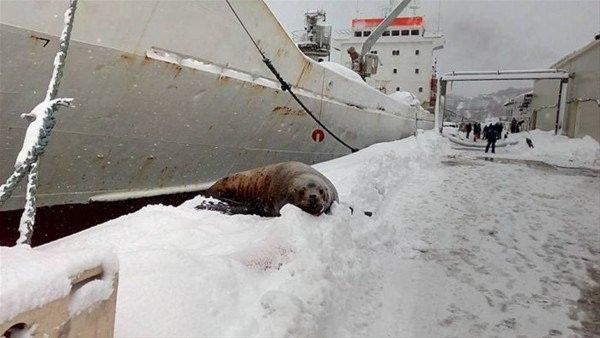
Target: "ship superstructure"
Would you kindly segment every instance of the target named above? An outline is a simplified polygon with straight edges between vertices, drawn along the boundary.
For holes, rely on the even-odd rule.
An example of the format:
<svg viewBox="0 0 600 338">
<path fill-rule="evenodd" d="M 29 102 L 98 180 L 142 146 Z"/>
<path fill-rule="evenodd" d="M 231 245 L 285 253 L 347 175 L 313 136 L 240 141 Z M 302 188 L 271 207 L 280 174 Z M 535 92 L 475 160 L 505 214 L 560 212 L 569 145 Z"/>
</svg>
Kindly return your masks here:
<svg viewBox="0 0 600 338">
<path fill-rule="evenodd" d="M 434 51 L 443 48 L 445 41 L 442 35 L 427 33 L 425 27 L 425 21 L 422 16 L 396 17 L 372 48 L 371 53 L 378 55 L 379 63 L 378 72 L 367 79 L 367 83 L 379 90 L 388 94 L 398 91 L 407 91 L 415 94 L 425 107 L 429 107 L 431 100 L 435 95 L 435 87 L 432 91 L 432 80 L 435 76 L 433 56 Z M 354 18 L 349 33 L 344 37 L 335 39 L 340 49 L 340 63 L 351 68 L 351 59 L 346 51 L 352 47 L 358 50 L 384 18 Z"/>
</svg>

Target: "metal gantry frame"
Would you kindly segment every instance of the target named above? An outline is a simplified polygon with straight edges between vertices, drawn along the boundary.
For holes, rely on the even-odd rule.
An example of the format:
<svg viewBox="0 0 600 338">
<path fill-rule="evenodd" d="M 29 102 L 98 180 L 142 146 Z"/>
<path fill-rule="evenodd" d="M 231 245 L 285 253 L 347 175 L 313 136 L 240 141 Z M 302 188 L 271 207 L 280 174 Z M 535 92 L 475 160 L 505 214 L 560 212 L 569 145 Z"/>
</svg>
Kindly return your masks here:
<svg viewBox="0 0 600 338">
<path fill-rule="evenodd" d="M 555 129 L 555 134 L 558 134 L 559 124 L 559 116 L 563 104 L 562 99 L 563 87 L 567 87 L 570 75 L 566 70 L 558 69 L 530 69 L 528 70 L 507 70 L 485 71 L 455 71 L 443 74 L 438 80 L 437 93 L 437 98 L 435 106 L 435 126 L 441 134 L 444 122 L 447 88 L 447 84 L 452 82 L 471 81 L 514 81 L 547 79 L 560 81 L 559 88 L 556 114 Z"/>
</svg>

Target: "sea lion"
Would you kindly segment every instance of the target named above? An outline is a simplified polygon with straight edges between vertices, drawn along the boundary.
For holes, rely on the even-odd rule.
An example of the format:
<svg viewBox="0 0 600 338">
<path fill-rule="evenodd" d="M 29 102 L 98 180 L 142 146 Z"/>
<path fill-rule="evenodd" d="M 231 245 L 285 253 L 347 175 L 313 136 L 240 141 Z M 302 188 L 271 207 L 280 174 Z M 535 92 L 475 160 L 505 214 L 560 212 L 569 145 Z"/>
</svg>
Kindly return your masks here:
<svg viewBox="0 0 600 338">
<path fill-rule="evenodd" d="M 333 201 L 338 201 L 338 193 L 331 181 L 310 166 L 299 162 L 285 162 L 237 173 L 220 179 L 208 189 L 200 193 L 205 197 L 210 197 L 220 200 L 221 202 L 206 201 L 195 208 L 200 209 L 216 210 L 229 214 L 257 214 L 263 216 L 280 216 L 280 211 L 283 206 L 289 203 L 294 205 L 306 212 L 317 216 L 329 210 Z"/>
</svg>

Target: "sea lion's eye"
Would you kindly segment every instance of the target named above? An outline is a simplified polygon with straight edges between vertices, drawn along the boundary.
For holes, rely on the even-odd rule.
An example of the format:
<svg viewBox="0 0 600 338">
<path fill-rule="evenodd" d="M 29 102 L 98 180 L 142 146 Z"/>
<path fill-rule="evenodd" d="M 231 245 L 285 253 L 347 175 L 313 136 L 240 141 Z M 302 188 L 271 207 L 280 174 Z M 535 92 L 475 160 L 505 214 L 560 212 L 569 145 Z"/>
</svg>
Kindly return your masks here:
<svg viewBox="0 0 600 338">
<path fill-rule="evenodd" d="M 319 192 L 322 196 L 324 193 L 323 189 L 319 189 Z"/>
</svg>

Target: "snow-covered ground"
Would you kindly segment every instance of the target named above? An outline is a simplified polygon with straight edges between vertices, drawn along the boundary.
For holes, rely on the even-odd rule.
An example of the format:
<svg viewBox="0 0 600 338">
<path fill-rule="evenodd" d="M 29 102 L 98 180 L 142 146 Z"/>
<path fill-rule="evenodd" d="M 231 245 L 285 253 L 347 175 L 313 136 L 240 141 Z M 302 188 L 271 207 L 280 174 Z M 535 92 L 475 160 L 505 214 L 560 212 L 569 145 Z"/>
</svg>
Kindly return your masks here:
<svg viewBox="0 0 600 338">
<path fill-rule="evenodd" d="M 504 150 L 498 150 L 501 157 L 505 158 L 542 161 L 554 165 L 564 167 L 582 167 L 587 168 L 600 169 L 600 149 L 597 142 L 589 136 L 586 136 L 581 139 L 572 139 L 562 135 L 555 135 L 553 131 L 532 130 L 513 134 L 508 133 L 508 138 L 497 141 L 496 146 L 504 146 L 508 145 L 508 149 Z M 462 145 L 483 147 L 487 144 L 487 140 L 479 140 L 473 143 L 473 132 L 467 141 L 465 132 L 457 132 L 453 133 L 444 131 L 444 134 L 450 137 L 455 137 Z M 526 142 L 526 138 L 531 139 L 534 147 L 530 149 Z"/>
<path fill-rule="evenodd" d="M 116 336 L 405 336 L 412 337 L 451 336 L 516 336 L 577 335 L 586 315 L 577 304 L 581 291 L 593 284 L 588 271 L 600 270 L 600 178 L 597 170 L 565 169 L 532 162 L 538 160 L 577 167 L 598 167 L 600 155 L 599 144 L 590 139 L 572 140 L 537 131 L 529 133 L 536 147 L 532 150 L 521 144 L 498 149 L 492 160 L 484 158 L 481 149 L 474 151 L 453 148 L 448 140 L 431 131 L 399 141 L 375 145 L 354 154 L 315 166 L 337 186 L 341 203 L 335 206 L 331 215 L 311 216 L 290 205 L 283 208 L 281 217 L 272 218 L 244 215 L 229 216 L 195 209 L 200 197 L 176 207 L 153 205 L 35 250 L 52 256 L 79 250 L 116 252 L 120 265 L 116 326 Z"/>
</svg>

